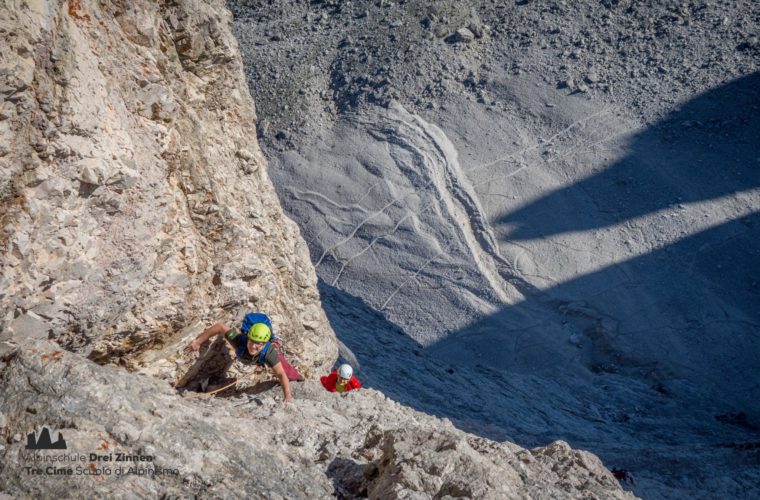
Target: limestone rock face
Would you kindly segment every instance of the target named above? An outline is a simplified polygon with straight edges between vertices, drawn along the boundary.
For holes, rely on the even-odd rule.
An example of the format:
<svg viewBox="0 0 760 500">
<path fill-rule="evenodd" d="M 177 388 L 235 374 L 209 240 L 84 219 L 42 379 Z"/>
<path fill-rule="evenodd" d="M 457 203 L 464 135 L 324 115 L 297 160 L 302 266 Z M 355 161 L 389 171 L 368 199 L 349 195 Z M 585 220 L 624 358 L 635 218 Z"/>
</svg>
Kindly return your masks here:
<svg viewBox="0 0 760 500">
<path fill-rule="evenodd" d="M 296 224 L 283 215 L 256 138 L 254 106 L 246 86 L 236 42 L 229 28 L 230 16 L 221 1 L 49 2 L 8 2 L 0 14 L 4 48 L 0 53 L 0 239 L 2 274 L 0 282 L 0 340 L 13 343 L 44 337 L 101 362 L 118 361 L 139 369 L 143 350 L 164 346 L 165 360 L 151 359 L 151 372 L 176 382 L 178 348 L 211 323 L 224 319 L 233 327 L 247 310 L 269 313 L 290 357 L 306 371 L 331 364 L 337 354 L 334 336 L 321 309 L 314 270 Z"/>
<path fill-rule="evenodd" d="M 0 452 L 3 465 L 0 488 L 12 494 L 64 497 L 76 488 L 79 496 L 118 497 L 128 491 L 140 497 L 172 496 L 298 498 L 549 498 L 632 498 L 592 454 L 575 451 L 561 441 L 529 451 L 509 442 L 497 443 L 456 430 L 451 423 L 401 406 L 371 388 L 345 394 L 327 393 L 316 380 L 293 384 L 296 401 L 283 405 L 280 391 L 251 392 L 212 399 L 182 399 L 167 383 L 109 366 L 100 366 L 43 341 L 34 348 L 20 349 L 0 363 L 0 436 L 6 445 Z M 59 431 L 67 442 L 67 453 L 86 455 L 86 460 L 56 464 L 62 468 L 92 465 L 99 470 L 133 467 L 159 471 L 142 475 L 131 473 L 117 477 L 104 473 L 100 478 L 40 475 L 32 482 L 22 469 L 27 463 L 24 439 L 13 441 L 12 436 L 38 430 L 47 425 L 55 437 Z M 93 461 L 89 455 L 151 455 L 151 462 L 131 463 Z M 40 456 L 61 454 L 60 449 L 36 453 Z"/>
</svg>

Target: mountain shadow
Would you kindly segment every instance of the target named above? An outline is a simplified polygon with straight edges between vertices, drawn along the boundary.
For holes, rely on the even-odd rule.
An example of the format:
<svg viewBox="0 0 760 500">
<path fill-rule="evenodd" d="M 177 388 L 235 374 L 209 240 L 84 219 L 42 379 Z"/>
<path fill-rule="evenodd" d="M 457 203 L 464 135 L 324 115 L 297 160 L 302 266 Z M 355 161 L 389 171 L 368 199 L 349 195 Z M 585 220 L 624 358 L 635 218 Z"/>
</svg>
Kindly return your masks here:
<svg viewBox="0 0 760 500">
<path fill-rule="evenodd" d="M 630 153 L 621 161 L 589 177 L 543 196 L 523 207 L 500 216 L 495 224 L 509 226 L 508 239 L 513 240 L 527 240 L 570 232 L 604 227 L 675 205 L 713 199 L 760 187 L 760 71 L 700 95 L 677 108 L 663 119 L 636 135 L 630 145 Z M 586 205 L 594 210 L 577 210 Z"/>
</svg>

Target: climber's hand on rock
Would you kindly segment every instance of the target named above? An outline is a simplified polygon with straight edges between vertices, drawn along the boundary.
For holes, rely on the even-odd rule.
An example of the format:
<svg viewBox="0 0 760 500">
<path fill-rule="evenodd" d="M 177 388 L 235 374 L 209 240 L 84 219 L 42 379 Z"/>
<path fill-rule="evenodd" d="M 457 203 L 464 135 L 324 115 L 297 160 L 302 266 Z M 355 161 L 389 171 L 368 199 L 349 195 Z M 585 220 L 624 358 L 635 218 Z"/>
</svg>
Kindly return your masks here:
<svg viewBox="0 0 760 500">
<path fill-rule="evenodd" d="M 197 352 L 200 350 L 201 344 L 198 340 L 198 338 L 190 343 L 186 346 L 185 345 L 184 352 L 187 353 L 193 352 Z"/>
</svg>

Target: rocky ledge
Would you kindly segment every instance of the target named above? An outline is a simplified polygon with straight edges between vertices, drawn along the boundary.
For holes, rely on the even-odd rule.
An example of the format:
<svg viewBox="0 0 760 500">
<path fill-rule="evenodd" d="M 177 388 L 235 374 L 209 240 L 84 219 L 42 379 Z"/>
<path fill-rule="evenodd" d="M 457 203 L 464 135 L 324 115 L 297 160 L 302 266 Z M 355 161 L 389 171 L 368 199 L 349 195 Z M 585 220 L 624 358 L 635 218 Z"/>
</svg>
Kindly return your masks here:
<svg viewBox="0 0 760 500">
<path fill-rule="evenodd" d="M 179 395 L 168 383 L 108 366 L 100 366 L 47 342 L 6 356 L 0 370 L 0 431 L 4 438 L 1 489 L 11 494 L 64 498 L 77 495 L 119 498 L 199 495 L 210 499 L 257 495 L 269 498 L 357 498 L 633 498 L 593 454 L 572 449 L 561 440 L 529 451 L 509 442 L 498 443 L 456 430 L 451 423 L 401 406 L 372 388 L 341 395 L 326 392 L 316 380 L 294 384 L 296 402 L 283 404 L 280 393 L 265 383 L 240 392 L 205 399 Z M 25 433 L 45 425 L 62 434 L 69 449 L 31 452 L 24 449 Z M 71 469 L 72 474 L 30 476 L 27 467 Z M 84 459 L 64 462 L 32 461 L 30 453 L 39 456 L 81 455 Z M 79 475 L 76 468 L 91 472 Z"/>
</svg>

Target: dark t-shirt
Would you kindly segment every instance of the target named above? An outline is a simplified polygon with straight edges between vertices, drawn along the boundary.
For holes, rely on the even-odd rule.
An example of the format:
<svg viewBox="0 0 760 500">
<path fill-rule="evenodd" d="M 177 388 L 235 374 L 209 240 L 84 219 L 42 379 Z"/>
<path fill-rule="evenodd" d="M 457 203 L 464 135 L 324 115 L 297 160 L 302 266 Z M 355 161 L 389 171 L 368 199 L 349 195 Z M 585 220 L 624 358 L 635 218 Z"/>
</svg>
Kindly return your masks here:
<svg viewBox="0 0 760 500">
<path fill-rule="evenodd" d="M 226 339 L 236 351 L 241 341 L 241 337 L 246 338 L 244 334 L 232 329 L 225 334 Z M 273 367 L 279 363 L 279 354 L 276 348 L 270 344 L 270 346 L 266 354 L 265 360 L 266 366 Z M 241 356 L 237 358 L 242 361 L 248 363 L 252 363 L 256 361 L 246 348 Z M 258 358 L 259 354 L 256 354 L 256 358 Z"/>
</svg>

